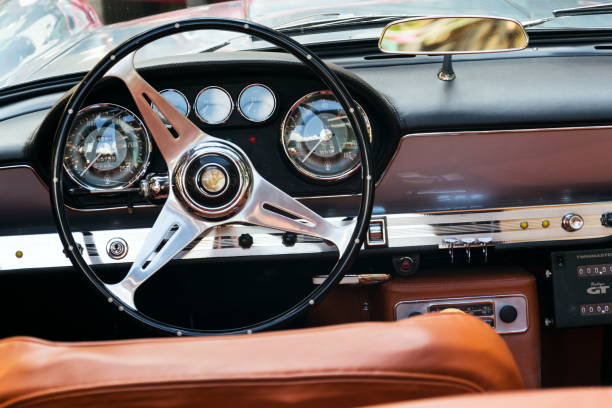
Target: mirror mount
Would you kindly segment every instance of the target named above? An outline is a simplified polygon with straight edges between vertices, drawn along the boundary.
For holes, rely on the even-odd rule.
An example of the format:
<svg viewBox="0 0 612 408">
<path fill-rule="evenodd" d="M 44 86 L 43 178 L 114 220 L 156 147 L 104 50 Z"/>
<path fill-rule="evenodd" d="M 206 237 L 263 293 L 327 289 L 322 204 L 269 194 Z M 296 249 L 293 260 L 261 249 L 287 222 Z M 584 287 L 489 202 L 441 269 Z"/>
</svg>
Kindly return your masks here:
<svg viewBox="0 0 612 408">
<path fill-rule="evenodd" d="M 466 16 L 423 17 L 411 18 L 392 22 L 385 27 L 379 40 L 379 48 L 382 52 L 392 54 L 423 55 L 444 55 L 442 67 L 438 73 L 438 79 L 445 81 L 453 81 L 456 77 L 452 64 L 452 55 L 459 54 L 476 54 L 524 50 L 528 44 L 528 35 L 519 21 L 498 17 Z"/>
<path fill-rule="evenodd" d="M 443 60 L 442 66 L 438 74 L 438 78 L 443 81 L 451 81 L 455 79 L 456 75 L 453 69 L 452 62 L 452 54 L 444 55 Z"/>
</svg>

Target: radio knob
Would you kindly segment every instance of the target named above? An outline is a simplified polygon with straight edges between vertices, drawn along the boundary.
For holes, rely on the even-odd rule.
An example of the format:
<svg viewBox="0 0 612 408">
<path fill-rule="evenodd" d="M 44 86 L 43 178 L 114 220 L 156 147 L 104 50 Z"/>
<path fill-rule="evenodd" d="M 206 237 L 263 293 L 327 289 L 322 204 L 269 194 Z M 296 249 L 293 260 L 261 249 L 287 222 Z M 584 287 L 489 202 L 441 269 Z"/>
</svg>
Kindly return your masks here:
<svg viewBox="0 0 612 408">
<path fill-rule="evenodd" d="M 515 307 L 510 305 L 507 305 L 502 307 L 499 313 L 499 316 L 502 321 L 506 323 L 511 323 L 515 321 L 518 315 L 518 311 Z"/>
<path fill-rule="evenodd" d="M 573 213 L 569 213 L 564 215 L 562 219 L 562 226 L 566 231 L 571 232 L 579 230 L 583 227 L 584 223 L 584 219 L 580 215 Z"/>
</svg>

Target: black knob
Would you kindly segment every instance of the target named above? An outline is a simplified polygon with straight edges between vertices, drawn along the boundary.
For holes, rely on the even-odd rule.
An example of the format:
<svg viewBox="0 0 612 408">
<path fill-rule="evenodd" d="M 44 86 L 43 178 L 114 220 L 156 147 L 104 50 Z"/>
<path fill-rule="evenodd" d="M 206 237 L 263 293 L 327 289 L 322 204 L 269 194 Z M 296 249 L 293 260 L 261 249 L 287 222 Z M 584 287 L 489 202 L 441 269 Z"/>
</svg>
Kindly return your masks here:
<svg viewBox="0 0 612 408">
<path fill-rule="evenodd" d="M 508 305 L 502 307 L 499 313 L 499 316 L 502 321 L 506 323 L 510 323 L 516 320 L 518 313 L 516 308 L 512 306 Z"/>
<path fill-rule="evenodd" d="M 238 239 L 238 243 L 240 247 L 245 248 L 250 248 L 253 244 L 253 239 L 251 235 L 249 234 L 242 234 Z"/>
<path fill-rule="evenodd" d="M 297 234 L 290 232 L 285 232 L 282 237 L 282 241 L 284 245 L 290 247 L 295 245 L 297 241 Z"/>
</svg>

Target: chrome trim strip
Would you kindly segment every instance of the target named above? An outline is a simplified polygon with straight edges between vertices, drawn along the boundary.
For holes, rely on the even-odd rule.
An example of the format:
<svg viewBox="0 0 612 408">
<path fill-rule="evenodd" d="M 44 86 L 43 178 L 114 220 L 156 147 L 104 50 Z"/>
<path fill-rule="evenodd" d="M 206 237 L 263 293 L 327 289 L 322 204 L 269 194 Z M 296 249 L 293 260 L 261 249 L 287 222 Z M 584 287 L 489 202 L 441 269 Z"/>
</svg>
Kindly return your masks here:
<svg viewBox="0 0 612 408">
<path fill-rule="evenodd" d="M 612 211 L 612 202 L 512 208 L 485 212 L 479 211 L 426 213 L 412 214 L 386 214 L 389 247 L 436 246 L 440 248 L 448 248 L 443 242 L 443 238 L 490 238 L 494 246 L 523 243 L 605 238 L 612 235 L 612 229 L 601 224 L 600 220 L 601 214 Z M 581 215 L 585 222 L 583 228 L 577 231 L 569 232 L 562 228 L 562 217 L 571 211 Z M 549 220 L 549 226 L 545 228 L 541 225 L 544 220 Z M 524 229 L 519 225 L 525 220 L 529 226 Z"/>
<path fill-rule="evenodd" d="M 332 253 L 336 250 L 335 246 L 326 243 L 322 240 L 299 235 L 296 245 L 287 248 L 282 242 L 283 232 L 261 227 L 241 225 L 215 227 L 195 240 L 173 259 L 231 258 L 246 256 L 261 256 L 303 254 Z M 7 236 L 0 237 L 0 271 L 28 269 L 66 267 L 71 266 L 69 259 L 63 254 L 63 247 L 57 233 Z M 139 252 L 150 229 L 145 227 L 137 229 L 112 230 L 85 232 L 74 232 L 75 241 L 85 249 L 83 256 L 89 264 L 112 264 L 133 262 Z M 112 259 L 106 252 L 107 242 L 120 237 L 127 243 L 129 250 L 121 260 Z M 238 238 L 243 234 L 250 234 L 254 241 L 253 246 L 247 250 L 238 246 Z M 22 253 L 21 257 L 16 256 L 18 252 Z"/>
<path fill-rule="evenodd" d="M 338 284 L 343 285 L 371 285 L 383 283 L 388 281 L 392 279 L 392 276 L 389 274 L 348 274 L 343 277 Z M 329 275 L 317 275 L 312 278 L 312 283 L 315 285 L 319 285 L 324 283 L 328 279 Z"/>
<path fill-rule="evenodd" d="M 386 214 L 388 248 L 429 247 L 448 248 L 445 239 L 452 238 L 467 242 L 471 239 L 490 240 L 491 246 L 528 243 L 606 238 L 612 235 L 612 228 L 603 226 L 600 221 L 601 214 L 612 211 L 612 202 L 601 203 L 509 209 L 500 211 L 455 213 Z M 254 226 L 233 224 L 215 228 L 195 241 L 175 258 L 190 259 L 259 256 L 319 254 L 335 251 L 335 247 L 320 240 L 300 235 L 295 246 L 287 248 L 282 242 L 282 231 Z M 59 239 L 56 234 L 0 236 L 0 270 L 69 266 L 68 259 L 64 257 Z M 94 264 L 103 263 L 118 263 L 105 255 L 105 248 L 110 239 L 119 237 L 124 239 L 129 247 L 129 252 L 122 262 L 132 261 L 149 229 L 135 229 L 96 231 L 84 233 L 88 237 L 86 243 L 82 233 L 75 233 L 76 240 L 87 248 L 95 249 L 99 255 L 85 259 Z M 571 232 L 564 230 L 561 224 L 562 216 L 571 211 L 583 215 L 585 223 L 582 229 Z M 250 249 L 239 248 L 238 237 L 245 232 L 253 236 L 254 244 Z M 526 221 L 530 224 L 525 230 L 520 227 L 522 221 Z M 551 222 L 546 229 L 541 223 L 544 219 Z M 23 258 L 15 258 L 17 250 L 24 253 Z M 333 222 L 339 222 L 343 218 L 326 218 Z"/>
</svg>

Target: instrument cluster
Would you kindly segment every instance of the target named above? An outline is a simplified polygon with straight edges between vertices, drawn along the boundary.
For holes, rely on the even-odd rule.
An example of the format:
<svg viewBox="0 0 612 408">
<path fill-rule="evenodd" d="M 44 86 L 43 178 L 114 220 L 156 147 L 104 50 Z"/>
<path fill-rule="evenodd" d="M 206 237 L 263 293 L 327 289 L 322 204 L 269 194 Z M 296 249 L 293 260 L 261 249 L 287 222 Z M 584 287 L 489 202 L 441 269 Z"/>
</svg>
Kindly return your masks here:
<svg viewBox="0 0 612 408">
<path fill-rule="evenodd" d="M 253 83 L 243 87 L 235 101 L 227 90 L 215 84 L 199 90 L 192 103 L 182 91 L 170 88 L 161 90 L 160 94 L 187 118 L 193 112 L 191 119 L 213 135 L 218 136 L 213 129 L 226 123 L 235 111 L 253 126 L 265 124 L 274 128 L 279 148 L 284 159 L 300 175 L 312 183 L 334 183 L 347 178 L 360 167 L 360 153 L 355 134 L 344 110 L 331 91 L 323 90 L 308 93 L 296 100 L 291 106 L 278 107 L 279 98 L 270 86 L 259 83 Z M 127 108 L 114 103 L 96 103 L 79 111 L 65 147 L 64 166 L 71 179 L 80 187 L 93 192 L 117 192 L 134 186 L 147 173 L 152 153 L 152 141 L 144 124 L 138 116 Z M 372 126 L 363 108 L 357 105 L 372 142 Z M 153 105 L 161 120 L 169 127 L 164 117 Z M 281 124 L 271 121 L 274 117 L 282 118 Z"/>
</svg>

